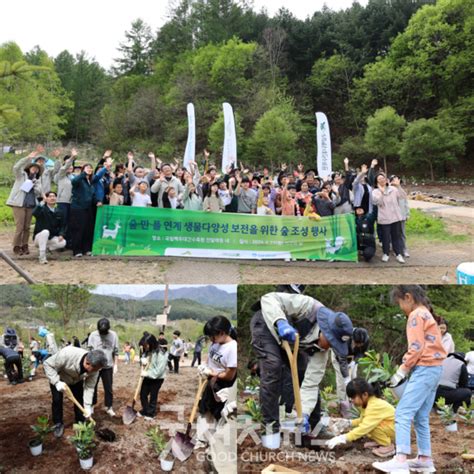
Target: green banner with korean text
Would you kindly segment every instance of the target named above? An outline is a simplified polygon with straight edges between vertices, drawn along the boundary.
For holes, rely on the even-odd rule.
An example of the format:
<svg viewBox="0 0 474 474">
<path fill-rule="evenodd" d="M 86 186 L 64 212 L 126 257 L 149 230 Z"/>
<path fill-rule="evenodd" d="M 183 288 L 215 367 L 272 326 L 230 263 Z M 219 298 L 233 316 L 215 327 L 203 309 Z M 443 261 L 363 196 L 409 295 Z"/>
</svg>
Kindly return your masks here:
<svg viewBox="0 0 474 474">
<path fill-rule="evenodd" d="M 314 220 L 307 217 L 265 216 L 231 213 L 212 213 L 208 212 L 122 206 L 102 206 L 98 208 L 95 227 L 93 250 L 93 255 L 140 256 L 172 256 L 237 259 L 283 259 L 357 261 L 357 241 L 354 216 L 350 214 L 337 215 Z"/>
</svg>

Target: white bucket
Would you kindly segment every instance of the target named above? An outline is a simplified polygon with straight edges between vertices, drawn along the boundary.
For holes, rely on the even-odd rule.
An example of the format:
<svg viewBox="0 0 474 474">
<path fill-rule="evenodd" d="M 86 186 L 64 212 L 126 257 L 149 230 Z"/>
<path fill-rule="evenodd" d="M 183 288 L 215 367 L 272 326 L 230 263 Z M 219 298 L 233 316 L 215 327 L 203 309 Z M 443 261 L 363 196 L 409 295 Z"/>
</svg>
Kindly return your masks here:
<svg viewBox="0 0 474 474">
<path fill-rule="evenodd" d="M 167 472 L 172 470 L 173 468 L 174 463 L 174 459 L 172 460 L 160 459 L 160 465 L 162 470 Z"/>
<path fill-rule="evenodd" d="M 445 426 L 446 431 L 451 432 L 457 432 L 458 430 L 457 422 L 452 422 L 454 423 Z"/>
<path fill-rule="evenodd" d="M 281 441 L 280 432 L 276 432 L 278 433 L 268 434 L 262 435 L 261 442 L 262 440 L 262 446 L 268 449 L 279 449 L 280 447 Z"/>
<path fill-rule="evenodd" d="M 401 399 L 402 396 L 404 392 L 408 382 L 408 380 L 405 380 L 404 382 L 397 386 L 391 388 L 393 394 L 397 399 Z"/>
<path fill-rule="evenodd" d="M 88 459 L 79 459 L 80 461 L 81 468 L 84 470 L 88 470 L 92 468 L 93 464 L 93 457 L 92 457 Z"/>
<path fill-rule="evenodd" d="M 457 283 L 460 284 L 474 285 L 474 262 L 465 262 L 458 265 L 456 272 Z"/>
<path fill-rule="evenodd" d="M 40 444 L 36 446 L 30 446 L 29 445 L 31 453 L 33 456 L 37 456 L 42 454 L 43 446 L 44 445 Z"/>
</svg>

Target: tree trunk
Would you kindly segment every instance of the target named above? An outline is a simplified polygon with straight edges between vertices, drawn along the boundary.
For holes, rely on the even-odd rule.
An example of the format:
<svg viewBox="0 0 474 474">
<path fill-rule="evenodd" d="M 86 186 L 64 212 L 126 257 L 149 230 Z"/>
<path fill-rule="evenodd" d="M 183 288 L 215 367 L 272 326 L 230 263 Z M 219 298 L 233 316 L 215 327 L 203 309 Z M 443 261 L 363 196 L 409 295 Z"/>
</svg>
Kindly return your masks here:
<svg viewBox="0 0 474 474">
<path fill-rule="evenodd" d="M 433 182 L 435 178 L 434 177 L 433 163 L 430 161 L 429 163 L 431 176 L 431 179 Z"/>
</svg>

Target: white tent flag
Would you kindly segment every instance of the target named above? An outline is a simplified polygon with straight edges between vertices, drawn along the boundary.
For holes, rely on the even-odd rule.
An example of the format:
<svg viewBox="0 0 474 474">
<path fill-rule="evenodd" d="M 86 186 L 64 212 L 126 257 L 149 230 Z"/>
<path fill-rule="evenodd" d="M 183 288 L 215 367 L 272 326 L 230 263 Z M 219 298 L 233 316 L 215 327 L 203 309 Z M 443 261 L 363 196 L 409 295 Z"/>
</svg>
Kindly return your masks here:
<svg viewBox="0 0 474 474">
<path fill-rule="evenodd" d="M 224 140 L 223 149 L 222 170 L 225 174 L 227 168 L 233 163 L 235 168 L 237 165 L 237 149 L 236 132 L 233 111 L 232 106 L 228 103 L 223 103 L 224 123 Z"/>
<path fill-rule="evenodd" d="M 192 103 L 187 103 L 188 127 L 188 135 L 184 158 L 183 162 L 183 166 L 189 170 L 189 163 L 195 161 L 195 120 L 194 107 Z"/>
<path fill-rule="evenodd" d="M 332 162 L 331 145 L 329 125 L 326 115 L 321 112 L 316 112 L 317 134 L 317 165 L 318 175 L 324 179 L 332 173 Z"/>
</svg>

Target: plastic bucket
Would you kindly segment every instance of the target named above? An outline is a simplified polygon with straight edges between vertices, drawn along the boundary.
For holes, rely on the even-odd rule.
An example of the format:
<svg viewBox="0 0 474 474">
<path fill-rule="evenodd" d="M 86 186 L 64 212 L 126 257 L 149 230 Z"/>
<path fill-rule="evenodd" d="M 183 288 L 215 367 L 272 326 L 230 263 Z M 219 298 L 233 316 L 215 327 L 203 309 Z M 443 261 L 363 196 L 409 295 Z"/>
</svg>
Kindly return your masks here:
<svg viewBox="0 0 474 474">
<path fill-rule="evenodd" d="M 31 444 L 29 445 L 31 453 L 34 456 L 38 456 L 42 454 L 43 446 L 44 445 L 40 444 L 36 446 L 31 446 Z"/>
<path fill-rule="evenodd" d="M 395 387 L 392 387 L 391 389 L 393 394 L 397 399 L 401 399 L 408 382 L 408 380 L 405 380 L 404 382 Z"/>
<path fill-rule="evenodd" d="M 465 262 L 458 265 L 456 272 L 457 283 L 460 284 L 474 285 L 474 262 Z"/>
<path fill-rule="evenodd" d="M 445 426 L 446 431 L 451 432 L 457 432 L 458 430 L 457 422 L 455 422 L 451 424 Z"/>
<path fill-rule="evenodd" d="M 281 441 L 280 432 L 276 432 L 278 433 L 268 434 L 262 435 L 261 442 L 262 440 L 262 446 L 268 449 L 279 449 L 280 447 Z"/>
<path fill-rule="evenodd" d="M 88 470 L 92 468 L 93 464 L 93 457 L 92 457 L 88 459 L 79 459 L 80 461 L 80 465 L 83 470 Z"/>
<path fill-rule="evenodd" d="M 173 468 L 174 463 L 174 459 L 170 460 L 162 459 L 160 459 L 160 465 L 162 470 L 168 472 L 172 470 Z"/>
</svg>

